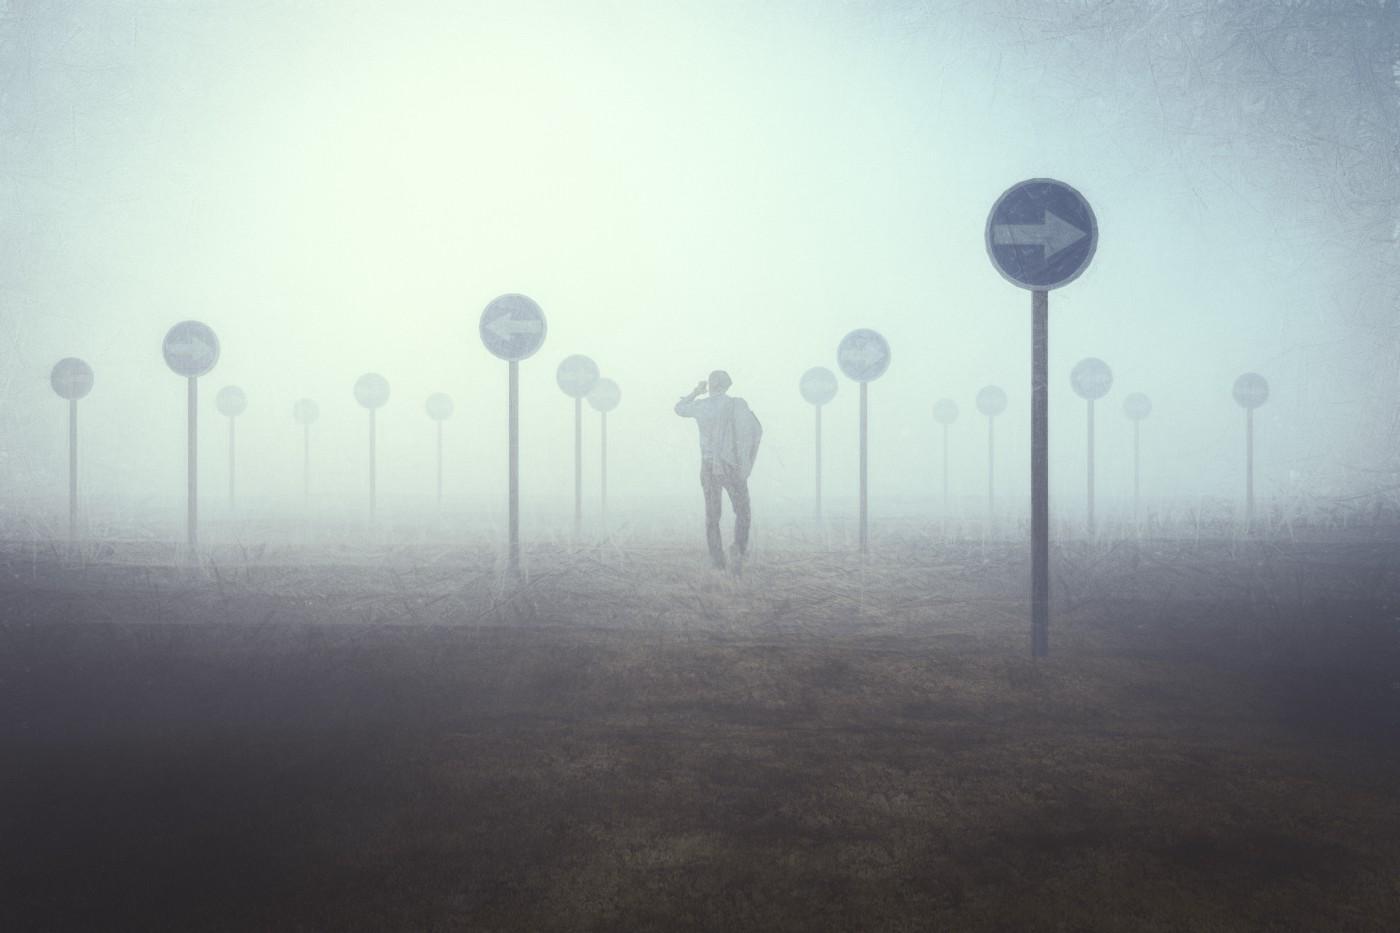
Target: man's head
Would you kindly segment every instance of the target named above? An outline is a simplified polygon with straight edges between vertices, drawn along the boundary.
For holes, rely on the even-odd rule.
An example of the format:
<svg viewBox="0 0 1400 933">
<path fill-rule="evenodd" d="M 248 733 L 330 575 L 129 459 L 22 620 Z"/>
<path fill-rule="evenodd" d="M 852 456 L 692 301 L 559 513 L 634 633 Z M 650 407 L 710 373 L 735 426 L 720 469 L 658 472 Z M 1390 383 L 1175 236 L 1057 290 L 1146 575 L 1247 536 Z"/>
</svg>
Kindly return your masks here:
<svg viewBox="0 0 1400 933">
<path fill-rule="evenodd" d="M 715 395 L 724 394 L 732 384 L 732 380 L 726 371 L 720 370 L 715 370 L 709 375 L 708 382 L 709 395 Z"/>
</svg>

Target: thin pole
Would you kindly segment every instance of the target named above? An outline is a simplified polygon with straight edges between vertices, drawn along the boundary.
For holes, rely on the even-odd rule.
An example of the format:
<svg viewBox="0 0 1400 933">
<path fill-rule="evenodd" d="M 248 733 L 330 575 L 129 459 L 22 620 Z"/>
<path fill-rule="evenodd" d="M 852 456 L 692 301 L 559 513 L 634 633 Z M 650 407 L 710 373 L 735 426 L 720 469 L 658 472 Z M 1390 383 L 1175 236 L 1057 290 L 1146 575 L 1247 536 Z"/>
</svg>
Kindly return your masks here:
<svg viewBox="0 0 1400 933">
<path fill-rule="evenodd" d="M 304 499 L 304 508 L 309 510 L 310 478 L 309 462 L 310 454 L 310 425 L 306 423 L 303 427 L 303 477 Z"/>
<path fill-rule="evenodd" d="M 1253 408 L 1246 408 L 1246 525 L 1248 530 L 1253 530 L 1255 509 L 1254 488 L 1254 441 Z"/>
<path fill-rule="evenodd" d="M 508 569 L 511 574 L 518 575 L 520 554 L 519 539 L 519 374 L 518 361 L 512 360 L 508 364 L 508 468 L 509 472 L 508 495 Z"/>
<path fill-rule="evenodd" d="M 1140 489 L 1140 420 L 1134 420 L 1133 451 L 1133 512 L 1134 524 L 1136 525 L 1139 519 Z"/>
<path fill-rule="evenodd" d="M 582 398 L 575 398 L 574 441 L 574 452 L 575 456 L 574 471 L 574 486 L 575 498 L 574 521 L 574 534 L 576 539 L 581 536 L 582 528 L 582 430 Z"/>
<path fill-rule="evenodd" d="M 1032 294 L 1033 337 L 1032 346 L 1032 422 L 1031 456 L 1032 514 L 1032 657 L 1045 657 L 1048 653 L 1049 599 L 1050 595 L 1049 552 L 1048 413 L 1048 291 L 1035 290 Z"/>
<path fill-rule="evenodd" d="M 376 430 L 376 409 L 370 407 L 369 412 L 369 514 L 371 523 L 375 522 L 376 512 Z"/>
<path fill-rule="evenodd" d="M 988 421 L 987 462 L 988 466 L 987 489 L 987 516 L 989 533 L 992 526 L 995 512 L 994 497 L 994 472 L 995 458 L 994 435 L 994 415 L 988 415 Z"/>
<path fill-rule="evenodd" d="M 444 432 L 443 421 L 439 420 L 436 423 L 436 498 L 437 508 L 441 511 L 443 492 L 443 442 Z"/>
<path fill-rule="evenodd" d="M 948 473 L 949 465 L 948 443 L 949 439 L 948 424 L 942 424 L 942 476 L 943 510 L 945 522 L 950 515 L 949 500 L 949 477 Z"/>
<path fill-rule="evenodd" d="M 868 446 L 868 383 L 860 382 L 859 425 L 859 533 L 860 551 L 863 555 L 868 553 Z"/>
<path fill-rule="evenodd" d="M 78 443 L 77 424 L 77 399 L 69 399 L 69 539 L 71 543 L 77 540 L 77 476 L 78 460 L 77 447 Z"/>
<path fill-rule="evenodd" d="M 229 417 L 228 472 L 229 502 L 231 509 L 235 504 L 235 417 Z"/>
<path fill-rule="evenodd" d="M 197 407 L 198 396 L 196 376 L 187 378 L 187 543 L 190 559 L 196 559 L 198 542 L 197 527 Z"/>
<path fill-rule="evenodd" d="M 1090 538 L 1095 534 L 1095 459 L 1094 455 L 1095 437 L 1094 400 L 1090 398 L 1087 402 L 1087 528 Z"/>
<path fill-rule="evenodd" d="M 822 407 L 818 405 L 813 407 L 815 412 L 815 518 L 819 523 L 822 518 Z"/>
<path fill-rule="evenodd" d="M 601 513 L 604 521 L 606 521 L 607 505 L 607 452 L 608 448 L 607 431 L 607 412 L 601 412 L 601 492 Z"/>
</svg>

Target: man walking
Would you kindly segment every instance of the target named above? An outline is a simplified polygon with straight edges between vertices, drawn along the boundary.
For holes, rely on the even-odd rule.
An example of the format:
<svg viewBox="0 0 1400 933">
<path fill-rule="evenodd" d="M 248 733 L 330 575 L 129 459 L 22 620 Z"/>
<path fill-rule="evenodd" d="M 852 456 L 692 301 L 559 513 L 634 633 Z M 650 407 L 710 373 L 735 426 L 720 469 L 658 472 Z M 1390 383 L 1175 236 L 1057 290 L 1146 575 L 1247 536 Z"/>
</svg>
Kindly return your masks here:
<svg viewBox="0 0 1400 933">
<path fill-rule="evenodd" d="M 719 525 L 723 491 L 728 493 L 735 516 L 733 552 L 737 570 L 747 550 L 751 518 L 750 501 L 747 480 L 754 464 L 763 429 L 744 400 L 727 394 L 733 381 L 725 371 L 717 370 L 674 406 L 677 415 L 697 419 L 701 451 L 701 484 L 704 495 L 707 543 L 711 559 L 717 568 L 724 568 L 726 564 Z M 707 392 L 709 397 L 698 398 Z"/>
</svg>

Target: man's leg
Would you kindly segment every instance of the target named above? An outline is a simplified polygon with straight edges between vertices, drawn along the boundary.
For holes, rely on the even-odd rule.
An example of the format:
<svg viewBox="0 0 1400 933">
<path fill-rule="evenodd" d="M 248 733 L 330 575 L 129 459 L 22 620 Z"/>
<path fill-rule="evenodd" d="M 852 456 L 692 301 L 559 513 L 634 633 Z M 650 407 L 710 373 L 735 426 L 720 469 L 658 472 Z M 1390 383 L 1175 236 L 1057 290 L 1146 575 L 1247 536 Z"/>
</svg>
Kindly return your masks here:
<svg viewBox="0 0 1400 933">
<path fill-rule="evenodd" d="M 710 556 L 716 567 L 724 567 L 725 561 L 719 524 L 721 515 L 721 504 L 722 486 L 709 463 L 702 464 L 701 481 L 705 504 L 706 537 Z"/>
<path fill-rule="evenodd" d="M 734 546 L 739 555 L 745 555 L 747 551 L 751 519 L 751 508 L 750 497 L 746 479 L 741 477 L 733 477 L 726 484 L 735 516 Z"/>
</svg>

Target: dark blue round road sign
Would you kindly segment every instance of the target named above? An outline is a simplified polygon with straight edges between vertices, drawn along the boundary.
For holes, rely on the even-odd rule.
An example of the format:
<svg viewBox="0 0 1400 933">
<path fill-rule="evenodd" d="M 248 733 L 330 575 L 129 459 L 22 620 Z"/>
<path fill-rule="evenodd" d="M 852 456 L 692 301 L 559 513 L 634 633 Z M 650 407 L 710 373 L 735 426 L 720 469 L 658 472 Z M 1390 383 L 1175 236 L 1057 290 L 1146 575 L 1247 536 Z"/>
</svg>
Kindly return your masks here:
<svg viewBox="0 0 1400 933">
<path fill-rule="evenodd" d="M 220 344 L 212 329 L 202 322 L 187 320 L 176 324 L 168 332 L 162 344 L 163 355 L 168 366 L 179 375 L 190 377 L 206 375 L 217 363 L 220 353 Z"/>
<path fill-rule="evenodd" d="M 816 406 L 821 406 L 830 402 L 838 392 L 838 384 L 835 374 L 825 367 L 813 367 L 804 372 L 799 385 L 801 394 L 807 402 Z"/>
<path fill-rule="evenodd" d="M 55 392 L 64 399 L 75 400 L 83 398 L 91 391 L 94 381 L 93 369 L 84 361 L 77 358 L 64 358 L 55 365 L 51 373 L 51 385 Z"/>
<path fill-rule="evenodd" d="M 231 418 L 239 416 L 246 410 L 247 402 L 246 393 L 238 386 L 225 386 L 216 395 L 216 406 L 221 414 Z"/>
<path fill-rule="evenodd" d="M 1239 405 L 1247 409 L 1254 409 L 1263 405 L 1269 397 L 1269 386 L 1267 380 L 1260 374 L 1251 372 L 1243 374 L 1236 379 L 1233 388 L 1233 397 Z"/>
<path fill-rule="evenodd" d="M 1031 290 L 1050 290 L 1067 284 L 1079 276 L 1089 264 L 1096 250 L 1098 230 L 1094 213 L 1082 195 L 1069 185 L 1050 179 L 1032 179 L 1013 186 L 997 199 L 988 218 L 985 235 L 988 254 L 999 273 L 1014 285 Z"/>
<path fill-rule="evenodd" d="M 600 378 L 588 394 L 587 399 L 591 407 L 600 412 L 606 413 L 618 407 L 621 397 L 620 388 L 616 382 L 607 378 Z"/>
<path fill-rule="evenodd" d="M 881 334 L 871 329 L 857 329 L 846 335 L 838 346 L 837 358 L 839 367 L 848 378 L 861 383 L 875 381 L 888 369 L 891 355 L 889 344 Z"/>
<path fill-rule="evenodd" d="M 543 343 L 546 335 L 546 321 L 541 307 L 527 296 L 516 294 L 505 294 L 491 301 L 483 311 L 479 324 L 479 332 L 486 349 L 499 358 L 509 361 L 519 361 L 533 355 Z"/>
</svg>

